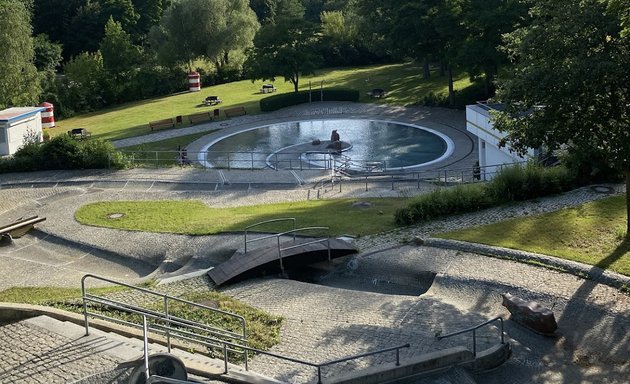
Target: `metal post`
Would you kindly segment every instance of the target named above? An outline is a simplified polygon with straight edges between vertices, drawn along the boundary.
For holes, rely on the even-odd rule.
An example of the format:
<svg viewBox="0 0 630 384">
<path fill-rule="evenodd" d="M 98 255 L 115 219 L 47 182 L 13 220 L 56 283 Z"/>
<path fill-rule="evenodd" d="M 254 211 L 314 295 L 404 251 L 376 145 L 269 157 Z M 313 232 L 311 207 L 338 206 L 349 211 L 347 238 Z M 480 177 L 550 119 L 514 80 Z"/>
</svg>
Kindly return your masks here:
<svg viewBox="0 0 630 384">
<path fill-rule="evenodd" d="M 164 309 L 166 317 L 167 318 L 169 327 L 168 326 L 166 332 L 167 342 L 167 349 L 170 354 L 171 350 L 171 346 L 170 329 L 170 319 L 168 302 L 168 298 L 165 294 L 164 299 Z"/>
<path fill-rule="evenodd" d="M 420 175 L 418 172 L 417 177 L 417 189 L 420 189 Z"/>
<path fill-rule="evenodd" d="M 254 168 L 254 154 L 255 153 L 251 152 L 251 168 L 252 172 Z"/>
<path fill-rule="evenodd" d="M 318 380 L 317 384 L 322 384 L 321 375 L 321 366 L 317 366 L 318 372 Z"/>
<path fill-rule="evenodd" d="M 85 336 L 89 336 L 89 323 L 87 310 L 86 291 L 84 283 L 84 281 L 82 281 L 82 288 L 83 308 L 84 317 L 85 331 Z"/>
<path fill-rule="evenodd" d="M 312 90 L 311 81 L 309 81 L 309 105 L 312 101 Z"/>
<path fill-rule="evenodd" d="M 247 253 L 247 231 L 246 229 L 244 236 L 244 253 Z"/>
<path fill-rule="evenodd" d="M 143 315 L 143 334 L 144 338 L 143 342 L 144 352 L 144 360 L 145 376 L 146 380 L 148 380 L 150 375 L 149 368 L 149 354 L 148 349 L 147 320 L 146 315 Z"/>
<path fill-rule="evenodd" d="M 282 272 L 284 275 L 284 270 L 282 258 L 281 253 L 280 240 L 280 236 L 277 236 L 278 255 L 279 256 L 280 266 Z"/>
<path fill-rule="evenodd" d="M 476 331 L 477 330 L 473 329 L 473 355 L 476 359 Z"/>
<path fill-rule="evenodd" d="M 325 81 L 321 81 L 320 88 L 320 101 L 323 102 L 323 82 Z"/>
<path fill-rule="evenodd" d="M 276 169 L 274 170 L 278 171 L 279 164 L 278 161 L 278 156 L 276 152 L 274 155 L 275 157 L 275 159 Z"/>
<path fill-rule="evenodd" d="M 400 349 L 398 348 L 396 348 L 396 366 L 399 366 L 400 364 Z"/>
<path fill-rule="evenodd" d="M 365 176 L 365 190 L 367 193 L 368 189 L 368 178 L 369 177 Z"/>
<path fill-rule="evenodd" d="M 155 160 L 156 168 L 159 168 L 159 155 L 158 151 L 155 151 Z"/>
<path fill-rule="evenodd" d="M 228 372 L 228 359 L 227 348 L 227 344 L 224 343 L 223 346 L 224 367 L 224 374 L 227 374 Z"/>
<path fill-rule="evenodd" d="M 447 172 L 445 169 L 444 174 L 444 186 L 447 186 Z"/>
<path fill-rule="evenodd" d="M 330 242 L 330 238 L 329 236 L 327 241 L 328 251 L 328 259 L 329 263 L 330 263 L 332 259 L 331 258 L 331 251 Z"/>
<path fill-rule="evenodd" d="M 227 169 L 230 170 L 230 152 L 227 152 Z"/>
</svg>

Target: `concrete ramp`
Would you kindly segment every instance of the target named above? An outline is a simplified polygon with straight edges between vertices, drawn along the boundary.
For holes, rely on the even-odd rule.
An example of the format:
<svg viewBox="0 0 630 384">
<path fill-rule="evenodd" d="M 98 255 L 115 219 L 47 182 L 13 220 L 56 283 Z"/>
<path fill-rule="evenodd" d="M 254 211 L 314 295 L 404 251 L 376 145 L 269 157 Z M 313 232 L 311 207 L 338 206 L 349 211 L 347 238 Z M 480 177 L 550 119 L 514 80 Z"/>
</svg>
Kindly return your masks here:
<svg viewBox="0 0 630 384">
<path fill-rule="evenodd" d="M 281 251 L 281 260 L 278 245 L 255 249 L 246 253 L 236 253 L 228 260 L 208 271 L 208 276 L 217 286 L 231 282 L 262 274 L 275 274 L 323 261 L 328 260 L 328 242 L 319 242 L 314 244 L 310 238 L 280 244 L 280 248 L 286 248 L 292 245 L 297 245 L 295 247 Z M 330 258 L 332 259 L 356 253 L 357 249 L 349 243 L 340 239 L 330 238 Z M 308 244 L 300 245 L 300 241 Z"/>
</svg>

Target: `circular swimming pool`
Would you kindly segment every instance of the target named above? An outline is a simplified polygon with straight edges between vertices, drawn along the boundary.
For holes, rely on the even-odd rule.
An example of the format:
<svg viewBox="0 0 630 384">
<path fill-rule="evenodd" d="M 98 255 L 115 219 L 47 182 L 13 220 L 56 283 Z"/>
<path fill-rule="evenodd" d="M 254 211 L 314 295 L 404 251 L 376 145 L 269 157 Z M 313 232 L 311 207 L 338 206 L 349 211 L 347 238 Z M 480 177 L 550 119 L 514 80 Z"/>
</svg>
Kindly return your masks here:
<svg viewBox="0 0 630 384">
<path fill-rule="evenodd" d="M 386 169 L 402 169 L 435 163 L 449 156 L 453 150 L 453 142 L 448 136 L 428 128 L 405 123 L 376 120 L 326 119 L 279 123 L 247 129 L 221 137 L 211 142 L 202 149 L 208 153 L 205 159 L 206 166 L 234 168 L 261 168 L 270 165 L 281 156 L 284 161 L 305 161 L 312 165 L 319 165 L 320 154 L 328 152 L 338 155 L 333 149 L 323 149 L 317 146 L 319 142 L 326 144 L 331 138 L 331 131 L 336 130 L 344 144 L 343 156 L 355 162 L 382 163 Z"/>
</svg>

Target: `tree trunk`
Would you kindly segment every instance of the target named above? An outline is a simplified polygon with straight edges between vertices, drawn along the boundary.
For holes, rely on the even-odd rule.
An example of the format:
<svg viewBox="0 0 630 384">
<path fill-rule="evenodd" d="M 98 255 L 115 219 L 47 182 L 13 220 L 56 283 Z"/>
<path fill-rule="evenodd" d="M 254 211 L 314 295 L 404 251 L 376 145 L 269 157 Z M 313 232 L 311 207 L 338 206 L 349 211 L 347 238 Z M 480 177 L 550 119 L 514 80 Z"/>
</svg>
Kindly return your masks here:
<svg viewBox="0 0 630 384">
<path fill-rule="evenodd" d="M 448 67 L 448 82 L 449 102 L 450 106 L 454 106 L 454 96 L 453 75 L 452 66 L 449 62 Z"/>
<path fill-rule="evenodd" d="M 627 217 L 626 219 L 627 223 L 626 236 L 626 240 L 630 240 L 630 185 L 630 169 L 626 169 L 625 173 L 626 195 L 626 205 Z"/>
<path fill-rule="evenodd" d="M 428 58 L 425 58 L 423 62 L 423 79 L 429 79 L 430 77 L 430 71 L 429 62 Z"/>
</svg>

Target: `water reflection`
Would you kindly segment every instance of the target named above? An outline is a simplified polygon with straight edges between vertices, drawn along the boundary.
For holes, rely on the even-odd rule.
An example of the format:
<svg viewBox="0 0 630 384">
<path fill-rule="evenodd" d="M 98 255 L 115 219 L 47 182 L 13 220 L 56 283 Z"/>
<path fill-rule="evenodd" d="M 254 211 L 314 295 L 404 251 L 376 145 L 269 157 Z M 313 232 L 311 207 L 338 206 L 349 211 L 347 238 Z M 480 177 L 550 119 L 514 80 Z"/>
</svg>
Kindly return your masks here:
<svg viewBox="0 0 630 384">
<path fill-rule="evenodd" d="M 352 148 L 343 154 L 355 161 L 374 161 L 385 162 L 387 168 L 408 167 L 433 161 L 446 153 L 448 146 L 444 138 L 435 133 L 420 127 L 393 122 L 343 119 L 345 120 L 323 120 L 281 123 L 247 130 L 221 139 L 209 147 L 208 160 L 213 166 L 239 168 L 262 168 L 266 166 L 265 159 L 271 154 L 282 149 L 301 143 L 309 143 L 315 140 L 329 140 L 332 131 L 336 129 L 340 135 L 341 140 L 351 144 Z M 299 158 L 299 152 L 294 158 Z"/>
</svg>

